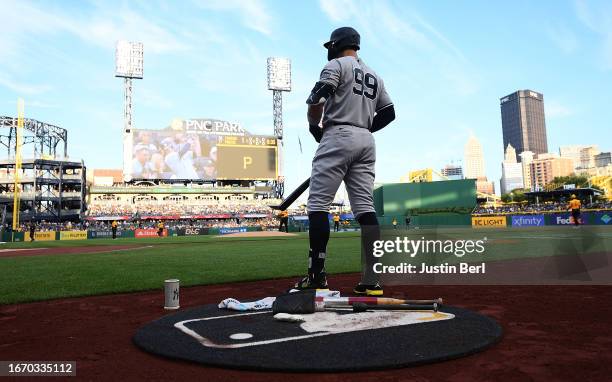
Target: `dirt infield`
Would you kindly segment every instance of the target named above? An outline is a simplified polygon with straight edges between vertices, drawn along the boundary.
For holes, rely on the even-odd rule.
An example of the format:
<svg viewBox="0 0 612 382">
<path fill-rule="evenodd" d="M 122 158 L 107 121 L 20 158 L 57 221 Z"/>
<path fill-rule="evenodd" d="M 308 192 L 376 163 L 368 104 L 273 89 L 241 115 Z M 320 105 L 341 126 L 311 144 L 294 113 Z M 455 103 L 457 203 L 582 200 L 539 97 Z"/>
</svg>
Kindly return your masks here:
<svg viewBox="0 0 612 382">
<path fill-rule="evenodd" d="M 296 236 L 296 234 L 277 231 L 256 231 L 252 232 L 245 232 L 222 235 L 217 236 L 219 237 L 287 237 Z"/>
<path fill-rule="evenodd" d="M 38 248 L 10 249 L 0 249 L 0 258 L 5 257 L 22 257 L 31 256 L 54 255 L 69 255 L 91 253 L 100 253 L 121 251 L 130 249 L 149 248 L 153 246 L 122 245 L 109 246 L 105 245 L 103 246 L 91 246 L 69 247 Z"/>
<path fill-rule="evenodd" d="M 605 301 L 612 299 L 612 287 L 606 286 L 410 286 L 389 288 L 387 296 L 418 298 L 444 297 L 451 304 L 481 312 L 494 318 L 502 324 L 505 332 L 502 342 L 483 353 L 452 361 L 406 369 L 342 374 L 322 374 L 318 375 L 250 372 L 213 368 L 155 357 L 139 350 L 130 342 L 135 330 L 143 324 L 164 315 L 162 291 L 59 300 L 18 305 L 0 306 L 0 360 L 75 360 L 77 364 L 77 377 L 90 380 L 200 380 L 204 375 L 206 380 L 225 381 L 247 380 L 252 381 L 341 381 L 391 381 L 400 380 L 423 381 L 515 381 L 519 380 L 552 381 L 582 380 L 605 381 L 612 375 L 612 339 L 607 335 L 612 317 L 612 308 Z M 189 288 L 182 289 L 181 304 L 183 308 L 218 302 L 227 296 L 246 300 L 277 295 L 293 281 L 285 279 Z M 330 276 L 330 285 L 346 294 L 358 279 L 357 275 Z"/>
</svg>

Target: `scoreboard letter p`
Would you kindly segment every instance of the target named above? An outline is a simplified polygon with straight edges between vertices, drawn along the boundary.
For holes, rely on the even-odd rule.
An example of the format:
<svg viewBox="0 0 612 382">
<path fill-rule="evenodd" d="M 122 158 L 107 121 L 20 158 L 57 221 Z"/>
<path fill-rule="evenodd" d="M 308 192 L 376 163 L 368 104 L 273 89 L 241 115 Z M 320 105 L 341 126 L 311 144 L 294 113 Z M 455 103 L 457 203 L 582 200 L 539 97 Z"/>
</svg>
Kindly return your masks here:
<svg viewBox="0 0 612 382">
<path fill-rule="evenodd" d="M 243 159 L 243 169 L 245 169 L 246 170 L 249 165 L 252 165 L 253 161 L 252 157 L 244 156 Z"/>
</svg>

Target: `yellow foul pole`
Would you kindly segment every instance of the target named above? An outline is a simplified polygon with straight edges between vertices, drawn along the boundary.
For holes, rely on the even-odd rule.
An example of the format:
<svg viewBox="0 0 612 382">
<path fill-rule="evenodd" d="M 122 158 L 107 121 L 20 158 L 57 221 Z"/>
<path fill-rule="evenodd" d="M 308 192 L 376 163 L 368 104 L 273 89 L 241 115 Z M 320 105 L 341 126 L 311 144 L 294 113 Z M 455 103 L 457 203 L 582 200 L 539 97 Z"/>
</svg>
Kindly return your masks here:
<svg viewBox="0 0 612 382">
<path fill-rule="evenodd" d="M 21 155 L 22 141 L 22 135 L 24 124 L 24 100 L 19 97 L 17 104 L 17 115 L 18 113 L 15 146 L 15 157 L 14 180 L 14 192 L 13 215 L 13 224 L 12 222 L 13 231 L 16 231 L 19 227 L 20 197 L 20 178 L 22 167 L 22 159 Z"/>
</svg>

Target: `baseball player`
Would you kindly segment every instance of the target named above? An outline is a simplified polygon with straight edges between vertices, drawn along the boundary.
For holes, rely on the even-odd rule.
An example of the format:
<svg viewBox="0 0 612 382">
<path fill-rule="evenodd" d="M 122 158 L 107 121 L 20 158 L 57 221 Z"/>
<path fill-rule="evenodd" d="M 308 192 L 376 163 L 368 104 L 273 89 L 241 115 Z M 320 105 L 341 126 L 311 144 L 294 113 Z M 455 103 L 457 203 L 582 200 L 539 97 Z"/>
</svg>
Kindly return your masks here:
<svg viewBox="0 0 612 382">
<path fill-rule="evenodd" d="M 382 295 L 383 291 L 372 268 L 376 261 L 373 255 L 373 242 L 380 239 L 380 230 L 373 203 L 373 189 L 375 174 L 375 143 L 372 133 L 382 129 L 395 119 L 395 111 L 382 79 L 358 57 L 357 52 L 360 48 L 360 36 L 356 30 L 350 27 L 343 27 L 333 31 L 329 41 L 323 45 L 328 51 L 328 60 L 307 100 L 309 129 L 319 145 L 313 160 L 308 203 L 310 245 L 308 275 L 294 285 L 298 289 L 327 288 L 325 268 L 326 249 L 330 233 L 328 211 L 341 182 L 345 182 L 353 212 L 361 227 L 362 261 L 364 265 L 361 282 L 354 289 L 355 293 L 375 296 Z"/>
<path fill-rule="evenodd" d="M 579 226 L 581 223 L 581 211 L 580 213 L 581 204 L 580 200 L 576 198 L 576 195 L 572 194 L 570 199 L 571 199 L 569 203 L 568 208 L 571 212 L 572 219 L 575 227 Z"/>
</svg>

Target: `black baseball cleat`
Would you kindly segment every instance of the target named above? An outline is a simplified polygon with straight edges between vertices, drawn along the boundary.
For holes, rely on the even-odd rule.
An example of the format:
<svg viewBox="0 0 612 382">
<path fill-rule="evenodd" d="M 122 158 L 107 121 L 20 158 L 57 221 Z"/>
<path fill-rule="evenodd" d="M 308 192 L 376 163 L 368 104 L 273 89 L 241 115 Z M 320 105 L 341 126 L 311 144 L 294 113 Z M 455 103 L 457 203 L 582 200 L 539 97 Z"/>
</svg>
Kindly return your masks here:
<svg viewBox="0 0 612 382">
<path fill-rule="evenodd" d="M 293 288 L 298 290 L 317 289 L 327 289 L 328 287 L 325 271 L 317 275 L 311 274 L 302 278 L 302 279 L 295 283 Z"/>
<path fill-rule="evenodd" d="M 354 293 L 359 295 L 374 296 L 382 296 L 383 294 L 383 290 L 382 286 L 378 283 L 371 285 L 364 284 L 359 283 L 355 287 L 353 291 Z"/>
</svg>

